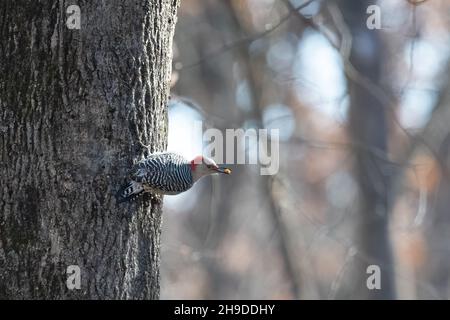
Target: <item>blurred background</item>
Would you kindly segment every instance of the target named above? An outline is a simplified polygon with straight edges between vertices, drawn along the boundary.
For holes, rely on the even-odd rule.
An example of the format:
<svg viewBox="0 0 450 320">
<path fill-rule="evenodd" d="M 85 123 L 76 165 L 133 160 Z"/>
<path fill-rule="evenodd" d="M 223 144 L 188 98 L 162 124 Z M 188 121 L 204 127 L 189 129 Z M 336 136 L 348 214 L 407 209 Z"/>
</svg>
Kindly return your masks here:
<svg viewBox="0 0 450 320">
<path fill-rule="evenodd" d="M 204 178 L 192 189 L 180 196 L 165 196 L 161 266 L 162 286 L 161 299 L 447 299 L 450 295 L 450 83 L 448 78 L 450 50 L 450 2 L 446 0 L 415 1 L 411 0 L 326 0 L 183 0 L 179 12 L 173 51 L 172 99 L 169 108 L 169 150 L 178 152 L 190 158 L 202 153 L 203 137 L 192 130 L 196 121 L 202 120 L 206 129 L 267 128 L 280 130 L 280 171 L 274 176 L 261 176 L 258 165 L 232 165 L 233 175 Z M 367 289 L 367 267 L 377 265 L 381 272 L 381 290 Z M 369 29 L 367 20 L 379 9 L 381 29 Z M 249 151 L 256 146 L 239 141 L 236 147 Z"/>
</svg>

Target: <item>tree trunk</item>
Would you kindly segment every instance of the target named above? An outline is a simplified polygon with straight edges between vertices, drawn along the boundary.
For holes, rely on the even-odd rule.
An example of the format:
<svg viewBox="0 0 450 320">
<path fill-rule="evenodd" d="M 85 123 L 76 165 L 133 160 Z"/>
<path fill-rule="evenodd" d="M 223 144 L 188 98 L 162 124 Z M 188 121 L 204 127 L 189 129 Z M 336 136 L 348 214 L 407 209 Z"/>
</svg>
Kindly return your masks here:
<svg viewBox="0 0 450 320">
<path fill-rule="evenodd" d="M 356 175 L 360 189 L 359 218 L 357 225 L 357 249 L 356 271 L 351 275 L 356 285 L 350 297 L 362 299 L 366 298 L 375 299 L 395 299 L 394 277 L 393 273 L 394 265 L 391 249 L 388 227 L 391 204 L 391 176 L 393 172 L 392 167 L 388 159 L 388 150 L 389 130 L 388 121 L 389 107 L 382 98 L 372 92 L 356 79 L 349 79 L 350 109 L 349 116 L 351 140 L 359 147 L 355 149 Z M 378 30 L 370 30 L 366 24 L 368 16 L 365 10 L 375 2 L 371 0 L 363 0 L 353 1 L 339 0 L 341 10 L 352 34 L 352 49 L 350 57 L 351 64 L 374 86 L 380 85 L 383 62 L 384 46 Z M 381 288 L 367 288 L 367 280 L 372 273 L 366 269 L 372 265 L 379 267 L 381 279 Z"/>
<path fill-rule="evenodd" d="M 2 0 L 0 4 L 0 153 L 1 160 L 0 227 L 0 298 L 7 299 L 155 299 L 159 298 L 159 272 L 161 217 L 161 199 L 153 198 L 128 204 L 117 204 L 114 196 L 132 164 L 141 159 L 145 152 L 161 151 L 166 147 L 167 129 L 167 104 L 171 71 L 171 50 L 178 0 L 92 1 L 24 1 Z M 65 22 L 72 17 L 65 9 L 76 2 L 81 10 L 81 29 L 69 29 Z M 69 265 L 80 266 L 81 289 L 69 289 L 66 282 L 73 273 L 66 273 Z"/>
</svg>

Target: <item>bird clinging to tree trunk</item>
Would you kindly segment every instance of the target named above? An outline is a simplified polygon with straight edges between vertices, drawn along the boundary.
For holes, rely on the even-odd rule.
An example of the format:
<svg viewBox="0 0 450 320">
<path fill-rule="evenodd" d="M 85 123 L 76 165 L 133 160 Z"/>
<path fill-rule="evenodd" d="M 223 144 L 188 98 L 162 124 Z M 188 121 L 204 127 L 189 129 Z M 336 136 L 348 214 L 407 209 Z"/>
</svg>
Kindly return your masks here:
<svg viewBox="0 0 450 320">
<path fill-rule="evenodd" d="M 218 166 L 212 159 L 202 156 L 198 156 L 190 161 L 175 153 L 166 152 L 152 154 L 146 158 L 134 165 L 131 174 L 131 181 L 120 188 L 116 195 L 118 203 L 128 201 L 145 192 L 162 195 L 173 195 L 181 193 L 190 189 L 197 180 L 204 176 L 219 173 L 228 174 L 232 173 L 230 169 Z"/>
</svg>

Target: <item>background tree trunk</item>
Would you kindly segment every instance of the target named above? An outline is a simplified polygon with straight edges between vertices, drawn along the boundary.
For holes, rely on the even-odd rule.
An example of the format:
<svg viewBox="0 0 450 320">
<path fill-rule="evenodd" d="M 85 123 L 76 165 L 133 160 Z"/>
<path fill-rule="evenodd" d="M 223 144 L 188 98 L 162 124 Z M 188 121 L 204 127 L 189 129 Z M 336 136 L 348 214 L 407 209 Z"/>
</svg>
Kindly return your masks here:
<svg viewBox="0 0 450 320">
<path fill-rule="evenodd" d="M 391 198 L 392 188 L 391 177 L 394 173 L 388 158 L 382 157 L 389 154 L 388 146 L 389 136 L 389 107 L 382 98 L 357 80 L 349 78 L 350 109 L 349 114 L 350 121 L 349 129 L 352 140 L 358 147 L 355 151 L 355 171 L 360 190 L 356 242 L 357 257 L 355 271 L 351 276 L 354 280 L 355 286 L 351 297 L 362 299 L 395 299 L 394 275 L 393 271 L 394 265 L 388 227 L 389 223 L 389 215 L 392 203 Z M 367 18 L 366 9 L 375 2 L 370 0 L 360 1 L 346 1 L 340 0 L 339 3 L 345 20 L 351 31 L 352 41 L 352 49 L 349 59 L 353 67 L 373 86 L 380 86 L 383 64 L 383 43 L 378 30 L 370 30 L 366 24 Z M 375 265 L 380 268 L 381 288 L 369 290 L 366 281 L 371 274 L 366 274 L 368 265 Z"/>
<path fill-rule="evenodd" d="M 154 299 L 159 297 L 159 252 L 161 221 L 161 201 L 157 199 L 117 205 L 114 196 L 132 164 L 140 159 L 147 150 L 143 145 L 148 145 L 151 152 L 163 150 L 166 146 L 167 128 L 167 104 L 171 71 L 171 50 L 178 0 L 92 1 L 11 1 L 0 1 L 0 170 L 1 182 L 0 205 L 0 298 L 98 299 L 116 298 Z M 70 4 L 78 4 L 81 10 L 81 30 L 68 29 L 66 9 Z M 66 285 L 68 265 L 78 265 L 81 270 L 81 290 L 69 290 Z"/>
</svg>

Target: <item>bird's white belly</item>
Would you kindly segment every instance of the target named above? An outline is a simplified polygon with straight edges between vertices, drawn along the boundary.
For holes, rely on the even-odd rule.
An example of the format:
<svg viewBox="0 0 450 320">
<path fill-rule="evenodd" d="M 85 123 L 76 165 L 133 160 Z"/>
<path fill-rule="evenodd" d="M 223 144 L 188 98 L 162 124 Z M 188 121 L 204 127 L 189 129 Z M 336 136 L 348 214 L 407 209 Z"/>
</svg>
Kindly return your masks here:
<svg viewBox="0 0 450 320">
<path fill-rule="evenodd" d="M 144 192 L 153 193 L 151 194 L 166 195 L 176 195 L 182 192 L 178 191 L 166 191 L 155 188 L 153 188 L 145 184 L 143 184 Z"/>
</svg>

